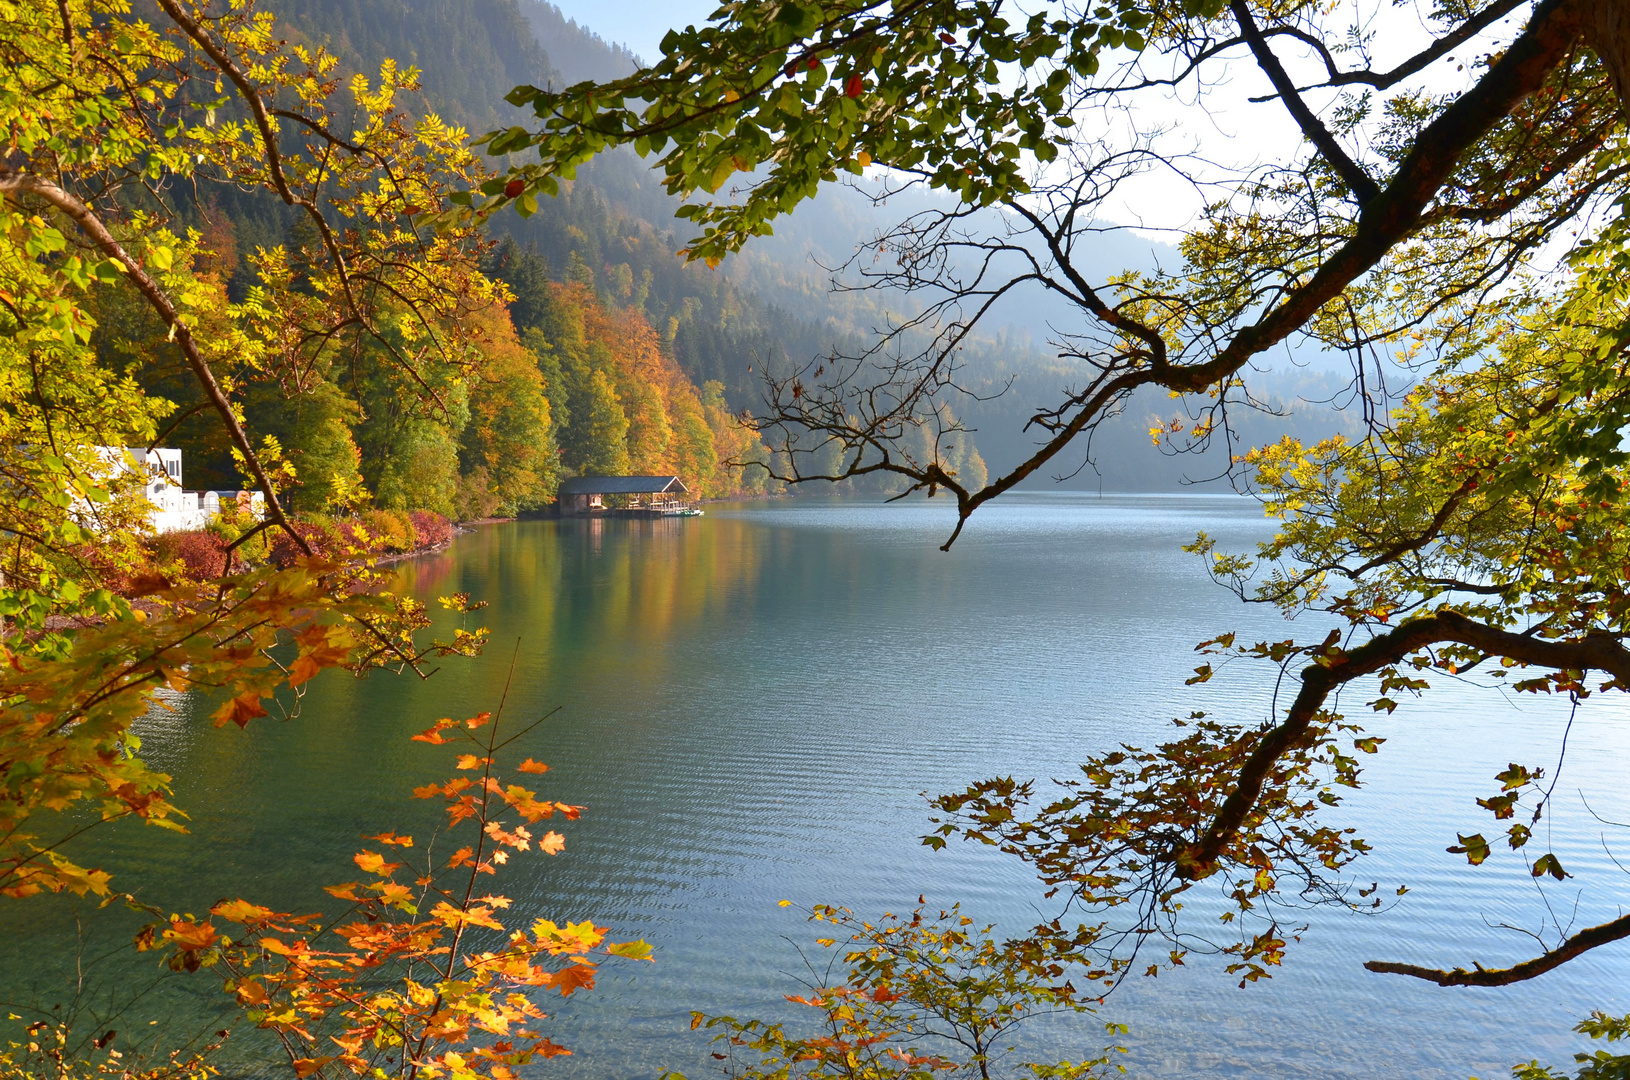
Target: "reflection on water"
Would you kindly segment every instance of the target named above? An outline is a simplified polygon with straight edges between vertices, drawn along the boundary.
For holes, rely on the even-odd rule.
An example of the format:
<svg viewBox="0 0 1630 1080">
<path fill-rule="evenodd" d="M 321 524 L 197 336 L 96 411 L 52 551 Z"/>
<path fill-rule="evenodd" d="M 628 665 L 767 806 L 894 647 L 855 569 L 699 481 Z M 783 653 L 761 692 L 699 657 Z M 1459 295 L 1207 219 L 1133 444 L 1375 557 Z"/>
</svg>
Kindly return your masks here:
<svg viewBox="0 0 1630 1080">
<path fill-rule="evenodd" d="M 423 826 L 426 811 L 405 792 L 445 771 L 436 751 L 405 739 L 433 719 L 492 707 L 515 658 L 511 706 L 518 716 L 561 710 L 520 749 L 552 764 L 545 791 L 589 808 L 562 856 L 514 868 L 506 890 L 530 916 L 587 918 L 656 944 L 658 963 L 611 968 L 594 993 L 557 1004 L 547 1032 L 577 1051 L 537 1070 L 576 1077 L 651 1077 L 665 1067 L 707 1076 L 706 1039 L 689 1032 L 689 1010 L 777 1015 L 811 929 L 775 902 L 839 901 L 865 913 L 910 905 L 919 892 L 1018 930 L 1051 910 L 1019 866 L 982 848 L 922 849 L 927 814 L 921 795 L 990 775 L 1058 776 L 1091 751 L 1162 736 L 1167 720 L 1196 708 L 1247 719 L 1265 716 L 1264 672 L 1233 668 L 1202 687 L 1184 689 L 1195 641 L 1232 627 L 1246 635 L 1289 636 L 1273 612 L 1241 608 L 1177 548 L 1201 528 L 1240 548 L 1263 532 L 1254 504 L 1219 498 L 1021 496 L 981 512 L 952 553 L 937 552 L 951 521 L 943 507 L 806 501 L 712 508 L 704 519 L 532 522 L 481 529 L 441 555 L 403 564 L 402 587 L 426 598 L 461 590 L 488 601 L 489 655 L 447 665 L 433 679 L 321 677 L 299 721 L 240 732 L 210 729 L 205 709 L 183 699 L 145 724 L 146 747 L 194 818 L 190 837 L 125 828 L 102 840 L 105 864 L 128 886 L 143 865 L 149 902 L 194 911 L 231 894 L 298 910 L 345 873 L 359 833 Z M 1389 740 L 1369 769 L 1371 784 L 1339 816 L 1379 842 L 1360 875 L 1412 891 L 1376 918 L 1317 912 L 1279 977 L 1241 991 L 1207 960 L 1117 992 L 1104 1011 L 1131 1024 L 1134 1076 L 1491 1076 L 1535 1054 L 1562 1062 L 1580 1041 L 1567 1030 L 1590 1007 L 1620 1008 L 1630 949 L 1610 950 L 1531 985 L 1509 990 L 1444 990 L 1362 971 L 1371 957 L 1443 964 L 1511 962 L 1532 944 L 1489 923 L 1537 928 L 1546 910 L 1519 863 L 1499 855 L 1474 871 L 1442 848 L 1488 822 L 1472 803 L 1509 760 L 1552 766 L 1566 715 L 1557 705 L 1457 685 L 1371 725 Z M 1625 709 L 1591 703 L 1573 727 L 1550 844 L 1576 876 L 1550 898 L 1581 927 L 1615 915 L 1623 884 L 1575 790 L 1603 817 L 1630 821 L 1630 796 L 1622 782 Z M 0 967 L 8 999 L 59 1000 L 82 932 L 86 957 L 127 935 L 135 917 L 59 898 L 5 910 Z M 169 981 L 140 1007 L 163 1020 L 199 1018 L 218 986 L 204 978 Z M 1055 1060 L 1097 1046 L 1090 1023 L 1045 1030 Z M 102 966 L 151 974 L 153 958 L 119 954 Z"/>
</svg>

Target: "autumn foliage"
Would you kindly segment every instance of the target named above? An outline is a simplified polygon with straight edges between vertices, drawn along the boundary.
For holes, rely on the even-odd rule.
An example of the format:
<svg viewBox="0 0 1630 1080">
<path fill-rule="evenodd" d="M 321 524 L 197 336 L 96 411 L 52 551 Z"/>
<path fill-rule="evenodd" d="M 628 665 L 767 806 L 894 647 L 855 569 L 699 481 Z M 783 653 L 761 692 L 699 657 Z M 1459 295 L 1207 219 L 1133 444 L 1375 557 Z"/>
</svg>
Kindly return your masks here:
<svg viewBox="0 0 1630 1080">
<path fill-rule="evenodd" d="M 593 987 L 599 958 L 651 959 L 645 942 L 607 943 L 607 930 L 588 921 L 559 925 L 545 918 L 505 923 L 512 900 L 489 889 L 512 857 L 560 854 L 566 840 L 544 822 L 577 820 L 582 808 L 541 797 L 508 775 L 541 775 L 547 767 L 529 757 L 504 769 L 498 761 L 542 720 L 512 732 L 501 729 L 501 711 L 457 722 L 444 718 L 413 740 L 458 751 L 452 778 L 413 789 L 415 798 L 439 802 L 445 815 L 436 837 L 453 843 L 451 855 L 434 855 L 431 845 L 394 832 L 372 835 L 353 860 L 363 877 L 325 889 L 346 906 L 330 914 L 290 915 L 240 899 L 217 903 L 203 920 L 177 915 L 143 929 L 137 947 L 169 950 L 168 963 L 177 970 L 217 969 L 249 1020 L 278 1037 L 298 1078 L 355 1075 L 510 1080 L 529 1062 L 570 1052 L 535 1029 L 545 1017 L 533 996 L 546 989 L 567 996 Z"/>
<path fill-rule="evenodd" d="M 1088 1060 L 1045 1063 L 1023 1060 L 1011 1052 L 1014 1033 L 1026 1023 L 1051 1014 L 1093 1012 L 1092 1002 L 1078 995 L 1061 970 L 1016 943 L 996 940 L 991 926 L 979 927 L 956 906 L 934 913 L 921 897 L 908 919 L 890 913 L 875 921 L 864 920 L 846 908 L 823 904 L 812 907 L 809 920 L 832 929 L 816 943 L 834 953 L 824 966 L 807 963 L 817 979 L 801 994 L 787 994 L 787 1001 L 810 1008 L 809 1024 L 788 1025 L 693 1013 L 692 1027 L 716 1030 L 714 1056 L 728 1080 L 929 1080 L 933 1077 L 1027 1077 L 1031 1080 L 1082 1080 L 1101 1071 L 1122 1048 L 1111 1044 Z M 1105 1025 L 1110 1036 L 1126 1033 L 1123 1025 Z"/>
</svg>

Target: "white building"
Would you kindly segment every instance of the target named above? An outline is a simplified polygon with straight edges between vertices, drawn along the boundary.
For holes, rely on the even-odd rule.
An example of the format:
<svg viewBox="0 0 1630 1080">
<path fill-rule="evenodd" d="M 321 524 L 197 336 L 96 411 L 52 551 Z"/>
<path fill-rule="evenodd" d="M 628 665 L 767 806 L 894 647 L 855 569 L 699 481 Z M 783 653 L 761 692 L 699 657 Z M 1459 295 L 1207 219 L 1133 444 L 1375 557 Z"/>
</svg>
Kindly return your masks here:
<svg viewBox="0 0 1630 1080">
<path fill-rule="evenodd" d="M 146 474 L 145 494 L 151 506 L 150 521 L 156 533 L 203 529 L 210 520 L 221 512 L 223 504 L 232 504 L 258 518 L 264 513 L 264 495 L 258 491 L 217 490 L 196 492 L 183 490 L 182 451 L 174 448 L 131 448 L 99 447 L 99 452 L 112 466 L 138 470 Z"/>
</svg>

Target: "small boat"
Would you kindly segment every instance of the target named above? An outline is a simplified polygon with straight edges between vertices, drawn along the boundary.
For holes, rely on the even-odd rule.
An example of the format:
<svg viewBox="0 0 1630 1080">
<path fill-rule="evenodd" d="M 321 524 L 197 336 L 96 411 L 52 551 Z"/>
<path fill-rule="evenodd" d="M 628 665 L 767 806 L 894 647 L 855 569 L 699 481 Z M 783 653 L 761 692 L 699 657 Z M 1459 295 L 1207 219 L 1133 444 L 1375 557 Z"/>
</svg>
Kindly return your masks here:
<svg viewBox="0 0 1630 1080">
<path fill-rule="evenodd" d="M 661 511 L 662 516 L 697 517 L 703 516 L 704 512 L 702 510 L 692 507 L 679 507 L 677 508 L 668 508 Z"/>
</svg>

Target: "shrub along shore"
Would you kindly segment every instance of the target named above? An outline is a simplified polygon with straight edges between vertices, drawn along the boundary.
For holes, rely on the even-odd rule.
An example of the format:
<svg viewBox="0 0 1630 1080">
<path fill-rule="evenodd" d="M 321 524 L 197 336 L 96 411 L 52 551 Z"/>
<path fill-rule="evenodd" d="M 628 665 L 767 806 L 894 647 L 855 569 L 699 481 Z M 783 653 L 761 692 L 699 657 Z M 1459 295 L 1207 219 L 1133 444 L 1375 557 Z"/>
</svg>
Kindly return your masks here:
<svg viewBox="0 0 1630 1080">
<path fill-rule="evenodd" d="M 172 581 L 205 582 L 226 573 L 240 573 L 263 564 L 286 570 L 302 553 L 289 535 L 270 529 L 243 539 L 257 522 L 229 511 L 216 518 L 205 529 L 171 532 L 153 537 L 143 544 L 151 561 L 148 570 Z M 449 517 L 431 510 L 400 511 L 376 509 L 341 518 L 309 513 L 295 520 L 294 528 L 318 556 L 337 559 L 364 557 L 383 562 L 438 550 L 449 545 L 458 528 Z"/>
</svg>

